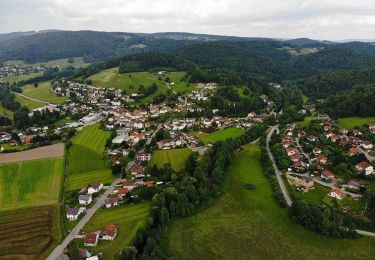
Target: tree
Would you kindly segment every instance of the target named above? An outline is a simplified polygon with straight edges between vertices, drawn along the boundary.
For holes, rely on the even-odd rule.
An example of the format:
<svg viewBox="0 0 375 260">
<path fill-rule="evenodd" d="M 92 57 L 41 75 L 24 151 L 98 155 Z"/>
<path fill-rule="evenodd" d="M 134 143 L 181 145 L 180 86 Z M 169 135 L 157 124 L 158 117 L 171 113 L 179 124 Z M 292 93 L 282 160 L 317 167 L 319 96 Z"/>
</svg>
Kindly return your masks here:
<svg viewBox="0 0 375 260">
<path fill-rule="evenodd" d="M 37 82 L 35 82 L 34 85 L 35 89 L 36 88 L 39 86 Z"/>
</svg>

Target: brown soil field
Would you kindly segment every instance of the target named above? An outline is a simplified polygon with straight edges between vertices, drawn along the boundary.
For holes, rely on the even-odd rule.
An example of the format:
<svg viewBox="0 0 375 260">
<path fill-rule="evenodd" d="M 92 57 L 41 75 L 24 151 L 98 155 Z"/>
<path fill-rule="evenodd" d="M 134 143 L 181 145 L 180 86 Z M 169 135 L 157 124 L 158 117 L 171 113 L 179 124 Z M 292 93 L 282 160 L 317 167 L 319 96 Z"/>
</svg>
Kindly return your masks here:
<svg viewBox="0 0 375 260">
<path fill-rule="evenodd" d="M 62 143 L 57 143 L 59 144 L 48 145 L 50 146 L 45 146 L 29 150 L 18 152 L 10 153 L 6 153 L 0 154 L 0 163 L 8 163 L 24 161 L 30 160 L 34 160 L 50 158 L 55 158 L 64 156 L 64 144 Z"/>
</svg>

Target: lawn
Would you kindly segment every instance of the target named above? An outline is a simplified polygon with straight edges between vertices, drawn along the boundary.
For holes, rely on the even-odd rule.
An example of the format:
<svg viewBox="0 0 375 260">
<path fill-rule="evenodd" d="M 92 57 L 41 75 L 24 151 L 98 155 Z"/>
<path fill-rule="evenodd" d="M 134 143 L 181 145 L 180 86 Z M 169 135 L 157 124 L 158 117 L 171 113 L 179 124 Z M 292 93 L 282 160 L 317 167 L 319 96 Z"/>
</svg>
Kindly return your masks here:
<svg viewBox="0 0 375 260">
<path fill-rule="evenodd" d="M 296 194 L 300 194 L 303 199 L 311 203 L 322 206 L 324 204 L 323 202 L 324 198 L 328 197 L 327 195 L 330 191 L 331 189 L 315 183 L 315 188 L 312 190 L 307 191 L 309 192 L 299 192 Z"/>
<path fill-rule="evenodd" d="M 55 205 L 27 208 L 0 212 L 0 259 L 46 259 L 48 255 L 57 245 L 62 238 L 60 227 L 60 216 L 59 214 L 60 208 L 57 204 Z"/>
<path fill-rule="evenodd" d="M 356 127 L 356 126 L 361 127 L 367 124 L 375 124 L 375 116 L 371 117 L 353 117 L 339 118 L 338 121 L 339 125 L 343 128 L 352 129 Z"/>
<path fill-rule="evenodd" d="M 35 88 L 34 85 L 27 85 L 21 88 L 23 90 L 22 94 L 29 97 L 36 99 L 53 103 L 57 103 L 59 104 L 64 102 L 67 98 L 65 97 L 60 97 L 51 91 L 51 83 L 52 82 L 48 81 L 47 82 L 43 82 L 39 83 L 38 87 Z"/>
<path fill-rule="evenodd" d="M 169 163 L 173 169 L 173 170 L 178 171 L 182 170 L 185 166 L 185 163 L 188 157 L 192 152 L 189 148 L 180 148 L 182 149 L 161 150 L 157 150 L 152 153 L 152 158 L 150 162 L 151 165 L 155 164 L 158 168 L 162 168 L 164 165 Z"/>
<path fill-rule="evenodd" d="M 103 252 L 103 259 L 114 259 L 117 254 L 129 244 L 139 228 L 145 225 L 149 211 L 149 203 L 144 202 L 139 204 L 123 206 L 112 209 L 99 209 L 84 228 L 84 232 L 89 232 L 101 230 L 107 224 L 113 223 L 117 225 L 118 229 L 118 233 L 114 241 L 99 241 L 98 246 L 94 248 L 88 248 L 89 251 L 94 253 Z M 82 245 L 82 239 L 77 243 Z"/>
<path fill-rule="evenodd" d="M 46 103 L 28 99 L 16 94 L 15 96 L 15 100 L 19 102 L 22 105 L 20 106 L 25 106 L 29 108 L 30 110 L 33 109 L 41 107 L 45 105 L 46 105 Z"/>
<path fill-rule="evenodd" d="M 240 136 L 245 133 L 245 130 L 237 128 L 230 127 L 207 135 L 208 134 L 198 134 L 198 138 L 204 143 L 207 144 L 205 143 L 220 141 L 225 141 L 226 139 L 239 137 Z"/>
<path fill-rule="evenodd" d="M 63 158 L 59 158 L 57 159 L 48 159 L 31 161 L 27 161 L 16 163 L 4 164 L 0 165 L 0 211 L 5 210 L 30 206 L 35 206 L 53 204 L 58 202 L 63 170 Z"/>
<path fill-rule="evenodd" d="M 103 183 L 110 182 L 113 178 L 107 164 L 104 154 L 105 143 L 110 136 L 110 132 L 99 129 L 99 124 L 95 124 L 87 127 L 77 133 L 72 139 L 73 145 L 70 147 L 68 157 L 68 190 L 72 190 L 81 188 L 93 182 L 101 180 Z"/>
<path fill-rule="evenodd" d="M 260 164 L 260 152 L 257 144 L 247 146 L 245 150 L 237 155 L 229 172 L 224 193 L 213 206 L 191 217 L 174 221 L 170 229 L 167 248 L 169 255 L 178 259 L 315 259 L 326 259 L 330 258 L 349 259 L 372 259 L 375 253 L 375 238 L 345 239 L 335 239 L 322 236 L 307 230 L 293 222 L 288 215 L 288 210 L 280 208 L 273 197 L 269 180 L 263 175 Z M 248 182 L 256 185 L 256 190 L 247 190 L 242 186 Z"/>
</svg>

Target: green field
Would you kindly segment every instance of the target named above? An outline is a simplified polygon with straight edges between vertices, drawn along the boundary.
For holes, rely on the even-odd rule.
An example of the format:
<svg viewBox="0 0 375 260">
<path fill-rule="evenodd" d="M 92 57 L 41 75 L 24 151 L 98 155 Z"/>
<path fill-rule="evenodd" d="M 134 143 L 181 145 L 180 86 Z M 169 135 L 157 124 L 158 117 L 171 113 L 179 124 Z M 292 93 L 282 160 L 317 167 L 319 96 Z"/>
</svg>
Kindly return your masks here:
<svg viewBox="0 0 375 260">
<path fill-rule="evenodd" d="M 32 85 L 27 85 L 21 88 L 23 90 L 22 94 L 29 97 L 40 100 L 59 104 L 64 102 L 67 98 L 65 97 L 60 97 L 51 91 L 51 82 L 49 81 L 47 82 L 43 82 L 39 83 L 38 87 L 36 88 Z"/>
<path fill-rule="evenodd" d="M 55 205 L 27 208 L 0 212 L 0 259 L 46 259 L 48 255 L 58 244 L 62 237 L 60 229 L 60 216 L 59 214 L 60 208 L 56 203 Z"/>
<path fill-rule="evenodd" d="M 177 220 L 171 226 L 168 241 L 168 253 L 176 259 L 319 259 L 337 258 L 342 259 L 372 259 L 375 253 L 375 238 L 345 239 L 335 239 L 322 236 L 307 230 L 293 222 L 288 215 L 288 210 L 280 208 L 273 197 L 269 180 L 263 175 L 259 161 L 260 151 L 256 144 L 247 146 L 245 150 L 236 156 L 228 175 L 225 192 L 213 206 L 191 217 Z M 256 190 L 247 190 L 243 187 L 248 182 L 255 184 Z"/>
<path fill-rule="evenodd" d="M 373 117 L 355 117 L 339 118 L 338 121 L 339 125 L 343 128 L 352 129 L 356 127 L 356 126 L 361 127 L 367 124 L 375 124 L 375 116 Z"/>
<path fill-rule="evenodd" d="M 1 80 L 13 83 L 14 82 L 18 82 L 23 80 L 27 80 L 36 77 L 40 76 L 44 73 L 42 72 L 36 72 L 34 73 L 27 74 L 25 75 L 13 76 L 9 76 L 2 78 L 1 79 Z"/>
<path fill-rule="evenodd" d="M 5 210 L 30 206 L 35 206 L 53 204 L 58 202 L 63 170 L 63 158 L 57 159 L 50 159 L 30 161 L 26 161 L 17 163 L 5 164 L 0 165 L 0 210 Z"/>
<path fill-rule="evenodd" d="M 223 141 L 230 138 L 235 138 L 241 136 L 244 132 L 245 134 L 245 130 L 237 128 L 230 127 L 216 132 L 211 134 L 207 134 L 201 133 L 196 136 L 205 144 L 210 142 Z"/>
<path fill-rule="evenodd" d="M 0 114 L 1 116 L 5 116 L 9 118 L 12 118 L 13 116 L 13 111 L 9 110 L 4 108 L 0 102 Z"/>
<path fill-rule="evenodd" d="M 40 102 L 35 100 L 31 100 L 16 94 L 15 96 L 15 100 L 19 102 L 22 105 L 20 106 L 25 106 L 29 108 L 31 111 L 31 109 L 35 109 L 41 107 L 42 107 L 47 104 L 44 102 Z"/>
<path fill-rule="evenodd" d="M 99 129 L 99 124 L 88 126 L 76 134 L 72 139 L 73 145 L 70 147 L 68 157 L 68 190 L 72 190 L 79 189 L 86 186 L 91 183 L 99 180 L 104 183 L 111 182 L 113 177 L 104 157 L 104 150 L 106 141 L 110 136 L 110 132 Z"/>
<path fill-rule="evenodd" d="M 161 150 L 157 150 L 152 153 L 152 157 L 150 163 L 151 165 L 155 164 L 158 168 L 162 168 L 164 165 L 169 163 L 173 169 L 173 170 L 178 171 L 182 170 L 185 166 L 185 163 L 188 157 L 192 152 L 189 148 L 179 148 L 181 149 Z"/>
<path fill-rule="evenodd" d="M 308 116 L 304 118 L 304 121 L 299 122 L 295 122 L 295 124 L 299 127 L 304 127 L 310 124 L 312 120 L 314 120 L 318 119 L 317 117 L 309 116 Z"/>
<path fill-rule="evenodd" d="M 103 252 L 103 259 L 115 259 L 115 256 L 130 243 L 137 230 L 141 227 L 145 225 L 147 217 L 149 213 L 149 203 L 140 203 L 140 204 L 124 206 L 112 209 L 99 209 L 84 228 L 85 232 L 97 231 L 103 229 L 106 224 L 112 223 L 117 225 L 118 229 L 118 233 L 116 237 L 113 241 L 99 241 L 98 246 L 94 248 L 87 247 L 89 251 L 94 253 Z M 82 240 L 81 240 L 76 244 L 82 245 Z"/>
<path fill-rule="evenodd" d="M 51 61 L 43 62 L 38 63 L 28 64 L 21 60 L 11 60 L 4 63 L 7 65 L 21 65 L 23 66 L 30 65 L 34 67 L 42 65 L 51 66 L 51 67 L 56 66 L 64 67 L 65 66 L 81 67 L 85 67 L 89 64 L 85 62 L 82 57 L 74 57 L 74 61 L 73 63 L 69 63 L 68 61 L 69 59 L 68 58 L 52 60 Z"/>
</svg>

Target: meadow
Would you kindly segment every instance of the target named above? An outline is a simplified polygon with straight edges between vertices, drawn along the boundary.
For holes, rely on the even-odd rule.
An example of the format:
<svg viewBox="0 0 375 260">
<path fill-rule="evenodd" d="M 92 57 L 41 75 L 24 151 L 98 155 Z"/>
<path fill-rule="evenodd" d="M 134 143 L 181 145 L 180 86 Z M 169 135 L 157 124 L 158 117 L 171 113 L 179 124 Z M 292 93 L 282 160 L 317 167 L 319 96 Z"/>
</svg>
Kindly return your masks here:
<svg viewBox="0 0 375 260">
<path fill-rule="evenodd" d="M 34 72 L 36 73 L 32 73 L 23 75 L 13 76 L 8 76 L 1 79 L 3 80 L 11 83 L 18 82 L 23 80 L 27 80 L 36 77 L 40 76 L 44 73 L 42 72 Z"/>
<path fill-rule="evenodd" d="M 0 211 L 0 259 L 46 259 L 50 251 L 54 249 L 62 238 L 62 235 L 60 229 L 60 216 L 59 214 L 60 208 L 57 204 L 45 206 L 19 209 L 8 211 Z"/>
<path fill-rule="evenodd" d="M 362 127 L 367 124 L 375 124 L 375 116 L 373 117 L 353 117 L 339 118 L 338 121 L 339 125 L 343 128 L 352 129 L 356 127 Z"/>
<path fill-rule="evenodd" d="M 89 65 L 90 64 L 86 63 L 82 57 L 73 57 L 73 63 L 69 63 L 69 59 L 67 58 L 53 60 L 45 62 L 43 62 L 28 64 L 21 60 L 11 60 L 4 63 L 7 65 L 21 65 L 23 66 L 30 65 L 34 67 L 36 67 L 42 65 L 50 66 L 52 67 L 57 66 L 62 67 L 66 66 L 81 67 L 85 67 Z"/>
<path fill-rule="evenodd" d="M 373 258 L 375 251 L 375 238 L 343 239 L 336 239 L 323 236 L 309 231 L 298 225 L 289 217 L 287 209 L 280 208 L 273 197 L 269 181 L 262 172 L 260 161 L 260 151 L 257 144 L 246 145 L 245 150 L 239 153 L 235 158 L 226 180 L 225 191 L 213 206 L 191 217 L 175 220 L 170 227 L 167 249 L 169 256 L 181 259 L 311 259 L 326 259 L 330 258 L 349 259 L 366 259 Z M 244 188 L 244 184 L 249 182 L 256 185 L 255 190 L 248 190 Z"/>
<path fill-rule="evenodd" d="M 113 177 L 104 157 L 104 150 L 106 141 L 110 136 L 110 132 L 99 129 L 99 124 L 95 124 L 87 127 L 77 133 L 72 139 L 72 145 L 69 149 L 68 158 L 68 190 L 72 190 L 79 189 L 86 186 L 91 183 L 99 180 L 104 183 L 112 181 Z"/>
<path fill-rule="evenodd" d="M 178 149 L 164 150 L 159 150 L 153 151 L 152 156 L 150 163 L 152 165 L 156 164 L 158 168 L 162 168 L 165 164 L 170 164 L 173 170 L 178 171 L 182 170 L 188 157 L 192 152 L 189 148 L 182 148 Z"/>
<path fill-rule="evenodd" d="M 244 133 L 245 133 L 245 130 L 237 128 L 230 127 L 210 134 L 199 133 L 197 136 L 202 142 L 206 144 L 210 142 L 225 141 L 226 139 L 239 137 L 240 136 Z"/>
<path fill-rule="evenodd" d="M 63 158 L 59 158 L 57 159 L 47 159 L 5 164 L 0 164 L 0 211 L 31 206 L 36 206 L 54 204 L 58 202 L 63 170 Z"/>
<path fill-rule="evenodd" d="M 99 209 L 83 229 L 84 232 L 88 232 L 97 231 L 103 229 L 106 224 L 112 223 L 117 225 L 118 229 L 118 233 L 116 237 L 113 241 L 99 241 L 98 246 L 94 248 L 88 248 L 90 252 L 96 253 L 103 252 L 103 259 L 114 259 L 117 254 L 129 244 L 139 228 L 143 227 L 145 225 L 149 211 L 149 203 L 145 202 L 139 204 L 122 206 L 114 209 Z M 75 244 L 82 245 L 82 240 L 75 240 Z"/>
<path fill-rule="evenodd" d="M 38 84 L 38 87 L 34 87 L 34 85 L 25 85 L 22 89 L 22 94 L 29 97 L 40 100 L 48 102 L 55 103 L 59 104 L 64 102 L 67 98 L 65 97 L 60 97 L 51 91 L 51 83 L 52 82 L 48 81 L 46 82 L 42 82 Z"/>
<path fill-rule="evenodd" d="M 35 109 L 43 106 L 47 104 L 44 102 L 37 101 L 35 100 L 31 100 L 16 94 L 15 97 L 15 101 L 17 101 L 22 105 L 20 106 L 25 106 L 29 108 L 31 111 L 31 109 Z"/>
</svg>

